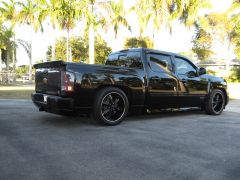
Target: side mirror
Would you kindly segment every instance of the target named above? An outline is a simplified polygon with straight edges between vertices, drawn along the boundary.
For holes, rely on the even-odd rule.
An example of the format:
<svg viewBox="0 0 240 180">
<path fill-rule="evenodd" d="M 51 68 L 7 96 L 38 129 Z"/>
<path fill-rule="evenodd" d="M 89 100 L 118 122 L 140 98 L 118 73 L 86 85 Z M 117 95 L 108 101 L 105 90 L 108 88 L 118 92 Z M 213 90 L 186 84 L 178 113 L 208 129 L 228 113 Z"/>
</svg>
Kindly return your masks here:
<svg viewBox="0 0 240 180">
<path fill-rule="evenodd" d="M 198 71 L 198 74 L 201 75 L 206 74 L 206 69 L 202 67 L 200 67 Z"/>
<path fill-rule="evenodd" d="M 196 71 L 194 72 L 195 71 L 190 71 L 186 73 L 187 77 L 192 78 L 196 77 L 197 75 Z"/>
</svg>

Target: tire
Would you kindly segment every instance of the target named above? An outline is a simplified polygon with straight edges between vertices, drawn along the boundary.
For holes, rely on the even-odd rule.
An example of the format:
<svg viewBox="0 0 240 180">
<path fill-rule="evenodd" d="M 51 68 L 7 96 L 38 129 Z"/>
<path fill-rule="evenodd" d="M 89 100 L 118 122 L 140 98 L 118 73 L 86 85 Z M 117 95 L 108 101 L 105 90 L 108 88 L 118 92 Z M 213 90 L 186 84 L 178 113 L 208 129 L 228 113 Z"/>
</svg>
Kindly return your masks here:
<svg viewBox="0 0 240 180">
<path fill-rule="evenodd" d="M 121 123 L 128 113 L 129 105 L 128 99 L 125 93 L 121 90 L 117 88 L 112 87 L 108 87 L 99 90 L 96 95 L 93 106 L 93 116 L 96 121 L 106 125 L 113 126 L 118 124 Z"/>
<path fill-rule="evenodd" d="M 210 115 L 220 115 L 222 112 L 225 106 L 226 99 L 225 98 L 223 91 L 222 91 L 218 89 L 214 89 L 210 94 L 210 95 L 206 103 L 205 110 L 206 113 Z"/>
</svg>

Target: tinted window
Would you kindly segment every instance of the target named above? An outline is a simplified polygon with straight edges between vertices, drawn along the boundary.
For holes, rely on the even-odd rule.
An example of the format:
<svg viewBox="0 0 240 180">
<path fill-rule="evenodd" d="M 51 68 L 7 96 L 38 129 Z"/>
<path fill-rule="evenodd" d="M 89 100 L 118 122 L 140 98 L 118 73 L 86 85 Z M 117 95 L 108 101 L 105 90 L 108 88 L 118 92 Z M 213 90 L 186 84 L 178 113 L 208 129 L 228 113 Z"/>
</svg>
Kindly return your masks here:
<svg viewBox="0 0 240 180">
<path fill-rule="evenodd" d="M 107 61 L 106 64 L 107 65 L 118 66 L 123 67 L 138 68 L 142 68 L 143 66 L 141 60 L 140 52 L 130 52 L 127 54 L 113 54 L 109 56 Z"/>
<path fill-rule="evenodd" d="M 149 54 L 148 57 L 151 68 L 153 71 L 162 72 L 168 71 L 172 71 L 172 66 L 171 57 L 169 55 L 159 54 Z"/>
<path fill-rule="evenodd" d="M 143 68 L 143 65 L 141 59 L 140 52 L 129 52 L 127 58 L 128 63 L 128 67 L 135 68 L 141 68 L 139 69 Z"/>
<path fill-rule="evenodd" d="M 189 72 L 193 72 L 196 73 L 196 69 L 195 68 L 191 63 L 186 60 L 182 58 L 176 57 L 175 60 L 176 72 L 181 75 L 188 75 Z"/>
<path fill-rule="evenodd" d="M 110 54 L 108 57 L 107 62 L 106 60 L 106 65 L 111 65 L 116 66 L 118 59 L 118 54 Z"/>
</svg>

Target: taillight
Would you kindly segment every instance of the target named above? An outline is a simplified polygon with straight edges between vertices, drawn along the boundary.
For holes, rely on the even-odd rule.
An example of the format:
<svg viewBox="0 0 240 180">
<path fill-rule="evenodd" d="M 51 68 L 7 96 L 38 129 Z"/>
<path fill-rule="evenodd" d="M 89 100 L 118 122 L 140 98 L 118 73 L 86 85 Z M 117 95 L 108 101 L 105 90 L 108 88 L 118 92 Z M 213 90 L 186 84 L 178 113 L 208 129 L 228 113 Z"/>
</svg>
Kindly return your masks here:
<svg viewBox="0 0 240 180">
<path fill-rule="evenodd" d="M 70 92 L 74 91 L 74 84 L 75 78 L 74 73 L 66 71 L 62 71 L 61 76 L 61 91 Z"/>
</svg>

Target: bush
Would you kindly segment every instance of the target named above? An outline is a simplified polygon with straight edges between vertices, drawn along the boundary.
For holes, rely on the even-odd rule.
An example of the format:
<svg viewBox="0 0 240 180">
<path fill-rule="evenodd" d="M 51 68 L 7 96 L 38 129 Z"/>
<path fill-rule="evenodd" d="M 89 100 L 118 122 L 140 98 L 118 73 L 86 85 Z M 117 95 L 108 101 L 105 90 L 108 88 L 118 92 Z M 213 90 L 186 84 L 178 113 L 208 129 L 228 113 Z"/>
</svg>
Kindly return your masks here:
<svg viewBox="0 0 240 180">
<path fill-rule="evenodd" d="M 147 48 L 153 48 L 153 42 L 147 37 L 132 37 L 134 38 L 130 38 L 126 39 L 125 44 L 125 48 L 136 48 L 140 47 Z"/>
<path fill-rule="evenodd" d="M 27 66 L 21 66 L 16 68 L 16 74 L 18 75 L 22 75 L 28 73 L 29 67 L 30 66 L 25 65 Z"/>
<path fill-rule="evenodd" d="M 207 70 L 207 74 L 215 76 L 217 73 L 216 71 L 211 70 Z"/>
<path fill-rule="evenodd" d="M 88 39 L 77 36 L 70 38 L 70 42 L 72 53 L 72 61 L 75 62 L 79 62 L 88 63 L 89 59 L 89 53 L 88 49 L 89 49 L 88 43 Z M 95 59 L 95 63 L 98 64 L 104 64 L 108 56 L 111 52 L 112 50 L 107 44 L 104 40 L 99 37 L 96 37 L 95 40 L 95 55 L 94 53 Z M 66 60 L 66 38 L 58 38 L 56 42 L 56 55 L 55 59 L 58 60 Z M 51 53 L 52 49 L 50 45 L 48 48 L 47 55 L 47 59 L 50 60 L 51 58 Z"/>
<path fill-rule="evenodd" d="M 240 67 L 233 67 L 231 71 L 231 74 L 229 78 L 229 81 L 234 82 L 240 82 Z"/>
</svg>

